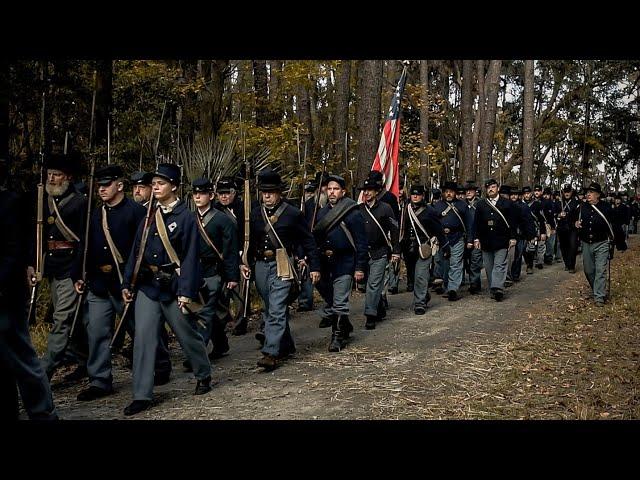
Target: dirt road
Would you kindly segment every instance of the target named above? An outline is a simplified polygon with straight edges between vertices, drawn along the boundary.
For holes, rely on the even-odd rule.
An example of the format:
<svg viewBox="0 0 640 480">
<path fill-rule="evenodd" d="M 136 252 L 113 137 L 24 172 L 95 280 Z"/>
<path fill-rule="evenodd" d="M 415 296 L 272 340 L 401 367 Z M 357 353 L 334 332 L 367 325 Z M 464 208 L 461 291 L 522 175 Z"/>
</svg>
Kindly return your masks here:
<svg viewBox="0 0 640 480">
<path fill-rule="evenodd" d="M 291 325 L 298 352 L 275 372 L 265 373 L 255 364 L 261 355 L 252 333 L 239 337 L 230 337 L 230 354 L 214 364 L 213 380 L 219 382 L 208 395 L 192 396 L 196 381 L 182 369 L 183 356 L 176 342 L 172 346 L 173 373 L 169 384 L 155 388 L 154 408 L 132 417 L 138 419 L 318 419 L 435 418 L 446 418 L 453 414 L 440 401 L 456 393 L 458 381 L 465 382 L 457 373 L 460 366 L 455 354 L 464 341 L 485 339 L 517 328 L 521 321 L 542 308 L 550 297 L 560 295 L 565 283 L 576 276 L 584 276 L 579 269 L 575 276 L 564 271 L 563 264 L 557 263 L 523 277 L 522 281 L 509 288 L 505 300 L 499 304 L 489 298 L 485 285 L 482 295 L 472 296 L 463 289 L 464 298 L 454 303 L 433 293 L 426 316 L 413 315 L 411 292 L 390 296 L 388 318 L 371 331 L 364 330 L 363 295 L 353 296 L 351 318 L 355 327 L 350 344 L 340 353 L 328 353 L 330 329 L 318 329 L 319 316 L 315 312 L 295 314 Z M 76 401 L 76 395 L 87 383 L 54 388 L 55 402 L 63 419 L 125 419 L 122 412 L 131 399 L 131 372 L 118 363 L 114 372 L 114 395 L 87 403 Z M 480 349 L 475 355 L 484 355 Z"/>
</svg>

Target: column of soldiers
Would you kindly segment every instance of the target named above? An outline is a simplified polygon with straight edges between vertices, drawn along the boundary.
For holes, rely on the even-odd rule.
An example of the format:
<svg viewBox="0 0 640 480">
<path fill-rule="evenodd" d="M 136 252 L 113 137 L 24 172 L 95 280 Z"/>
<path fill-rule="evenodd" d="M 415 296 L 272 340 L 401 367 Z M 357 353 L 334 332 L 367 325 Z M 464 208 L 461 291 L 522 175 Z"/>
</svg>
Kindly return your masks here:
<svg viewBox="0 0 640 480">
<path fill-rule="evenodd" d="M 382 174 L 373 170 L 361 185 L 364 201 L 358 204 L 347 195 L 345 178 L 330 173 L 305 186 L 304 213 L 286 200 L 280 175 L 268 167 L 258 174 L 259 201 L 252 203 L 249 218 L 249 247 L 243 264 L 239 240 L 244 230 L 244 209 L 233 178 L 222 178 L 214 185 L 208 178 L 195 179 L 190 186 L 195 212 L 177 194 L 181 181 L 181 170 L 174 164 L 159 164 L 154 172 L 138 172 L 131 177 L 133 201 L 125 196 L 125 179 L 121 167 L 111 165 L 97 170 L 95 178 L 101 203 L 90 217 L 88 245 L 82 236 L 85 213 L 93 191 L 88 198 L 73 189 L 74 168 L 65 156 L 52 156 L 47 165 L 46 232 L 44 236 L 45 275 L 51 286 L 55 322 L 42 363 L 26 367 L 39 401 L 25 404 L 30 416 L 37 417 L 41 411 L 56 417 L 48 384 L 77 339 L 68 335 L 75 306 L 86 292 L 82 324 L 88 340 L 86 368 L 90 386 L 77 396 L 83 402 L 113 394 L 112 340 L 116 318 L 120 317 L 132 340 L 132 401 L 123 412 L 132 416 L 153 406 L 153 387 L 170 381 L 168 324 L 186 356 L 184 367 L 196 377 L 196 396 L 212 390 L 211 363 L 229 351 L 226 329 L 241 278 L 253 280 L 262 302 L 262 326 L 257 335 L 263 353 L 257 364 L 266 371 L 272 371 L 297 350 L 290 328 L 290 308 L 297 298 L 299 311 L 312 309 L 314 284 L 323 301 L 320 328 L 331 326 L 330 353 L 344 349 L 354 329 L 350 298 L 354 282 L 365 282 L 364 329 L 373 329 L 386 317 L 385 286 L 390 281 L 389 291 L 398 291 L 393 276 L 402 257 L 407 269 L 407 290 L 413 292 L 413 309 L 416 315 L 425 315 L 431 298 L 430 287 L 452 302 L 459 300 L 466 272 L 471 295 L 482 292 L 481 271 L 484 267 L 489 295 L 497 302 L 504 300 L 506 287 L 519 280 L 524 257 L 527 275 L 551 263 L 558 250 L 567 270 L 574 274 L 579 240 L 582 244 L 583 266 L 597 306 L 606 303 L 606 267 L 612 253 L 609 240 L 616 240 L 621 251 L 633 216 L 620 195 L 613 206 L 599 199 L 603 192 L 597 182 L 587 186 L 584 200 L 578 199 L 572 186 L 566 184 L 557 203 L 541 185 L 517 191 L 490 178 L 484 184 L 484 196 L 474 183 L 445 182 L 429 203 L 424 186 L 411 184 L 407 201 L 399 208 L 397 197 L 384 189 Z M 87 250 L 87 272 L 82 272 L 82 251 Z M 234 334 L 246 333 L 246 325 L 235 325 Z M 35 283 L 33 266 L 27 269 L 29 281 Z"/>
</svg>

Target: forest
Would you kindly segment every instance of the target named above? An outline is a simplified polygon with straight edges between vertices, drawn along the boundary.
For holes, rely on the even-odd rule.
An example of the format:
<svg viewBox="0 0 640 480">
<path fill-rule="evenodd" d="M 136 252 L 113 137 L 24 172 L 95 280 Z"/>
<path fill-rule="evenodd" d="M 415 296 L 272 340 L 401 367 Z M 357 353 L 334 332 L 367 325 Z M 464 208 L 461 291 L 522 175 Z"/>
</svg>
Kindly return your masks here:
<svg viewBox="0 0 640 480">
<path fill-rule="evenodd" d="M 0 134 L 16 188 L 29 189 L 37 182 L 40 160 L 52 152 L 77 151 L 100 166 L 109 162 L 121 164 L 127 172 L 153 169 L 158 161 L 183 165 L 185 183 L 199 175 L 241 174 L 244 155 L 279 168 L 291 186 L 290 196 L 299 196 L 305 176 L 311 176 L 326 164 L 329 171 L 345 176 L 349 188 L 359 185 L 371 168 L 393 92 L 405 64 L 408 76 L 402 99 L 399 161 L 401 178 L 433 188 L 448 180 L 481 182 L 489 176 L 516 187 L 541 183 L 557 189 L 566 182 L 579 186 L 597 180 L 609 190 L 637 193 L 640 168 L 640 61 L 574 60 L 181 60 L 28 60 L 9 62 L 3 90 Z"/>
</svg>

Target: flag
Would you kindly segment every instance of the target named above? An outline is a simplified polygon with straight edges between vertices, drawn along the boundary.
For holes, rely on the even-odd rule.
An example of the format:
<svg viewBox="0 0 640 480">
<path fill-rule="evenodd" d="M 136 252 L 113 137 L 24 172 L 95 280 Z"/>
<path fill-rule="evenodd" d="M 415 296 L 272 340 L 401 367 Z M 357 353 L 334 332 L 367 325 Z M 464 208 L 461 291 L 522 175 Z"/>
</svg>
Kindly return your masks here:
<svg viewBox="0 0 640 480">
<path fill-rule="evenodd" d="M 387 118 L 382 133 L 379 145 L 371 170 L 377 170 L 382 172 L 385 185 L 385 189 L 391 192 L 399 199 L 399 167 L 398 162 L 400 131 L 400 114 L 401 100 L 406 80 L 407 69 L 405 65 L 395 90 Z M 359 198 L 359 203 L 362 203 L 362 191 Z"/>
</svg>

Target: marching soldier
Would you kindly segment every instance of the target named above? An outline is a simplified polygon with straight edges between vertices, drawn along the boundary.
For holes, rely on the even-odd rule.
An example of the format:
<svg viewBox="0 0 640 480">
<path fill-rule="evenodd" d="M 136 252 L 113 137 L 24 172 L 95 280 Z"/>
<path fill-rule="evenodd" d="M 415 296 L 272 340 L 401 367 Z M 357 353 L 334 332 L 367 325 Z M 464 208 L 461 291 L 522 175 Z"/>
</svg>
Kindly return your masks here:
<svg viewBox="0 0 640 480">
<path fill-rule="evenodd" d="M 509 198 L 513 204 L 515 215 L 517 219 L 515 227 L 516 235 L 516 244 L 511 265 L 507 273 L 507 278 L 516 283 L 520 280 L 522 265 L 522 261 L 526 248 L 528 242 L 535 239 L 538 232 L 534 218 L 528 205 L 520 199 L 520 191 L 511 190 Z"/>
<path fill-rule="evenodd" d="M 628 229 L 631 219 L 631 210 L 629 206 L 622 201 L 622 194 L 619 192 L 614 195 L 614 202 L 612 206 L 612 211 L 613 225 L 615 237 L 615 242 L 618 250 L 623 251 L 628 249 L 626 241 L 628 234 Z"/>
<path fill-rule="evenodd" d="M 332 326 L 332 336 L 328 351 L 337 352 L 343 348 L 353 328 L 349 318 L 349 300 L 353 277 L 358 281 L 363 281 L 368 262 L 368 247 L 362 215 L 355 201 L 345 196 L 346 181 L 340 176 L 331 174 L 328 178 L 327 193 L 329 203 L 318 212 L 318 221 L 313 231 L 320 253 L 321 277 L 316 287 L 325 301 L 320 327 Z"/>
<path fill-rule="evenodd" d="M 89 342 L 89 355 L 87 364 L 90 386 L 78 395 L 78 401 L 89 401 L 112 394 L 112 369 L 110 345 L 116 313 L 122 314 L 124 306 L 120 291 L 124 266 L 131 249 L 137 228 L 145 216 L 145 209 L 137 203 L 125 197 L 122 168 L 112 165 L 96 170 L 95 179 L 98 186 L 98 193 L 103 203 L 102 207 L 92 212 L 89 229 L 89 246 L 87 252 L 86 286 L 82 279 L 82 262 L 80 256 L 76 260 L 71 275 L 77 293 L 82 294 L 88 288 L 87 300 L 88 312 L 84 319 Z"/>
<path fill-rule="evenodd" d="M 443 229 L 435 210 L 424 202 L 424 187 L 419 185 L 413 185 L 410 191 L 410 203 L 405 207 L 407 218 L 404 226 L 405 232 L 403 237 L 404 243 L 404 252 L 408 278 L 411 274 L 414 296 L 414 313 L 418 315 L 424 315 L 431 297 L 428 291 L 429 275 L 429 268 L 434 244 L 433 240 L 434 236 L 439 245 L 444 245 L 446 241 Z M 442 248 L 451 248 L 448 245 Z"/>
<path fill-rule="evenodd" d="M 475 220 L 472 230 L 475 248 L 482 249 L 484 266 L 490 289 L 490 296 L 498 302 L 504 298 L 504 286 L 507 274 L 508 248 L 515 248 L 516 242 L 515 226 L 517 221 L 513 205 L 511 201 L 498 195 L 498 185 L 496 179 L 490 179 L 485 182 L 486 198 L 477 204 Z"/>
<path fill-rule="evenodd" d="M 483 264 L 482 261 L 482 254 L 480 250 L 473 248 L 472 238 L 468 238 L 466 245 L 466 257 L 468 265 L 469 281 L 470 285 L 469 292 L 474 295 L 480 293 L 481 289 L 481 272 Z M 470 213 L 470 221 L 474 222 L 476 206 L 480 199 L 477 193 L 477 188 L 474 181 L 467 181 L 465 188 L 466 192 L 466 199 L 467 207 Z"/>
<path fill-rule="evenodd" d="M 390 256 L 392 264 L 400 261 L 400 249 L 398 241 L 399 229 L 395 215 L 388 203 L 378 200 L 381 196 L 382 180 L 372 171 L 359 190 L 363 190 L 364 202 L 359 206 L 364 222 L 369 254 L 367 286 L 366 287 L 365 314 L 366 318 L 365 329 L 374 329 L 376 322 L 385 317 L 386 312 L 381 300 L 382 291 L 384 286 L 384 275 Z"/>
<path fill-rule="evenodd" d="M 133 402 L 124 409 L 125 415 L 133 415 L 151 407 L 153 392 L 153 368 L 160 330 L 165 321 L 170 325 L 193 368 L 197 383 L 194 395 L 204 394 L 211 390 L 211 368 L 203 340 L 197 329 L 192 309 L 197 298 L 201 279 L 199 263 L 199 235 L 195 220 L 184 201 L 177 198 L 176 192 L 180 183 L 180 169 L 174 164 L 159 164 L 152 180 L 153 195 L 158 202 L 152 222 L 143 222 L 137 232 L 131 253 L 126 266 L 122 288 L 122 295 L 125 302 L 133 302 L 134 292 L 130 291 L 134 269 L 140 254 L 142 265 L 138 278 L 135 306 L 135 331 L 133 377 Z M 147 229 L 144 250 L 140 252 L 141 242 L 145 225 Z"/>
<path fill-rule="evenodd" d="M 43 420 L 54 420 L 58 418 L 53 400 L 49 381 L 33 347 L 30 337 L 24 304 L 28 296 L 24 276 L 27 263 L 26 249 L 23 241 L 25 230 L 20 209 L 20 197 L 0 186 L 0 268 L 0 420 L 14 420 L 18 417 L 17 386 L 19 386 L 22 403 L 30 419 Z M 4 160 L 0 160 L 0 169 L 4 170 L 6 166 Z M 4 172 L 0 172 L 0 184 L 4 179 Z M 4 411 L 8 406 L 10 411 Z"/>
<path fill-rule="evenodd" d="M 547 232 L 545 218 L 542 212 L 542 204 L 532 193 L 530 186 L 525 186 L 522 191 L 523 193 L 523 201 L 528 206 L 534 221 L 538 233 L 535 239 L 528 242 L 525 248 L 524 258 L 527 266 L 526 271 L 527 274 L 533 274 L 534 259 L 538 269 L 542 269 L 543 258 Z"/>
<path fill-rule="evenodd" d="M 302 280 L 301 291 L 298 300 L 298 306 L 297 311 L 301 312 L 313 310 L 313 284 L 309 276 L 307 276 Z M 309 213 L 306 208 L 307 202 L 311 201 L 314 202 L 314 196 L 318 186 L 314 180 L 309 180 L 304 186 L 304 197 L 305 206 L 304 213 L 308 222 L 310 222 L 313 212 Z"/>
<path fill-rule="evenodd" d="M 146 172 L 138 171 L 140 172 L 135 172 L 131 175 L 130 180 L 132 184 L 132 192 L 133 200 L 144 207 L 146 207 L 151 197 L 152 192 L 151 183 L 152 175 Z"/>
<path fill-rule="evenodd" d="M 214 204 L 215 208 L 225 214 L 233 224 L 239 242 L 244 236 L 245 221 L 244 220 L 244 203 L 242 199 L 238 194 L 238 189 L 236 181 L 233 177 L 222 177 L 217 182 L 215 191 L 217 199 Z M 237 287 L 231 290 L 224 289 L 219 301 L 219 306 L 216 311 L 217 317 L 226 318 L 225 324 L 230 321 L 229 308 L 234 293 L 239 298 L 239 288 Z M 246 333 L 246 323 L 234 326 L 233 335 L 241 335 Z M 242 309 L 241 302 L 237 302 L 237 309 Z M 238 253 L 240 253 L 241 247 L 238 243 Z"/>
<path fill-rule="evenodd" d="M 556 241 L 556 220 L 557 216 L 560 212 L 560 208 L 553 198 L 551 188 L 547 187 L 543 191 L 543 198 L 542 202 L 544 207 L 543 211 L 550 226 L 550 235 L 548 235 L 545 247 L 544 263 L 552 266 L 555 255 Z"/>
<path fill-rule="evenodd" d="M 71 155 L 57 155 L 49 156 L 46 167 L 47 175 L 46 191 L 47 195 L 43 206 L 46 220 L 44 227 L 44 275 L 48 278 L 52 296 L 54 326 L 48 337 L 47 350 L 43 359 L 43 366 L 50 381 L 55 372 L 62 364 L 70 342 L 69 335 L 79 296 L 75 290 L 71 276 L 71 269 L 77 257 L 83 255 L 79 243 L 85 229 L 86 211 L 88 204 L 87 197 L 77 192 L 73 185 L 73 178 L 79 170 L 79 158 Z M 78 380 L 86 375 L 86 367 L 81 364 L 73 373 L 67 376 L 65 380 Z M 31 286 L 35 285 L 34 266 L 29 266 L 27 272 Z M 74 338 L 71 350 L 77 350 L 79 336 Z M 81 352 L 73 352 L 83 357 Z"/>
<path fill-rule="evenodd" d="M 258 188 L 261 192 L 262 204 L 253 208 L 250 215 L 250 245 L 248 256 L 250 263 L 254 263 L 253 270 L 247 265 L 241 265 L 242 275 L 247 279 L 254 270 L 256 286 L 263 300 L 264 335 L 263 356 L 258 362 L 258 366 L 270 371 L 278 367 L 281 360 L 290 354 L 295 353 L 295 347 L 289 326 L 289 305 L 298 295 L 297 289 L 292 289 L 292 283 L 297 282 L 295 270 L 291 258 L 297 248 L 301 247 L 308 261 L 300 260 L 302 264 L 308 263 L 312 282 L 317 284 L 320 274 L 315 242 L 301 211 L 284 201 L 281 193 L 286 186 L 282 184 L 280 175 L 267 167 L 258 174 Z"/>
<path fill-rule="evenodd" d="M 163 326 L 160 331 L 160 338 L 157 351 L 154 381 L 154 385 L 164 385 L 169 381 L 172 368 L 169 349 L 169 337 L 166 328 Z M 132 199 L 146 209 L 152 195 L 152 189 L 151 185 L 153 174 L 142 171 L 138 171 L 133 173 L 130 177 L 132 188 Z M 125 328 L 131 339 L 134 341 L 135 329 L 135 315 L 133 311 L 128 314 L 128 318 Z M 125 350 L 124 349 L 120 352 L 128 360 L 129 364 L 126 368 L 132 368 L 133 358 L 133 347 L 131 346 Z M 126 253 L 129 254 L 130 246 Z M 133 238 L 130 239 L 132 243 Z"/>
<path fill-rule="evenodd" d="M 612 254 L 610 243 L 614 237 L 612 225 L 612 212 L 609 204 L 601 200 L 602 190 L 598 183 L 593 182 L 586 189 L 586 203 L 582 204 L 578 214 L 578 220 L 574 223 L 579 233 L 579 237 L 582 242 L 582 252 L 584 273 L 592 289 L 596 306 L 603 307 L 607 298 L 606 285 L 606 270 Z"/>
<path fill-rule="evenodd" d="M 542 234 L 538 241 L 537 249 L 536 268 L 543 269 L 544 263 L 551 264 L 547 262 L 548 255 L 547 252 L 547 247 L 550 237 L 555 233 L 554 229 L 555 227 L 553 205 L 550 200 L 544 198 L 543 189 L 542 185 L 535 185 L 534 190 L 534 196 L 538 203 L 536 206 L 537 210 L 532 206 L 530 204 L 530 207 L 535 214 L 540 215 L 543 220 L 544 232 L 544 237 Z M 550 194 L 550 189 L 547 190 Z"/>
<path fill-rule="evenodd" d="M 557 234 L 559 242 L 559 247 L 562 253 L 562 258 L 565 264 L 565 269 L 571 273 L 576 273 L 575 268 L 578 244 L 578 232 L 575 226 L 575 222 L 577 221 L 580 204 L 571 185 L 567 183 L 562 190 L 562 198 L 560 202 L 560 212 L 557 216 Z"/>
<path fill-rule="evenodd" d="M 208 358 L 215 359 L 222 357 L 229 349 L 228 341 L 225 330 L 227 316 L 216 314 L 224 290 L 231 290 L 237 287 L 239 280 L 239 253 L 237 230 L 236 226 L 229 216 L 212 207 L 213 191 L 213 184 L 207 179 L 202 178 L 192 181 L 192 190 L 193 200 L 196 207 L 196 220 L 200 236 L 200 262 L 206 290 L 206 305 L 198 312 L 198 316 L 202 321 L 205 327 L 199 329 L 206 346 L 211 339 L 214 348 Z"/>
<path fill-rule="evenodd" d="M 471 235 L 472 221 L 472 214 L 466 203 L 456 199 L 457 187 L 456 182 L 446 181 L 443 188 L 444 198 L 435 204 L 434 208 L 441 222 L 447 240 L 443 246 L 449 245 L 450 249 L 442 248 L 439 252 L 443 265 L 443 285 L 448 297 L 449 301 L 455 301 L 459 299 L 458 290 L 462 282 L 463 266 L 463 258 L 465 246 L 465 238 Z"/>
</svg>

